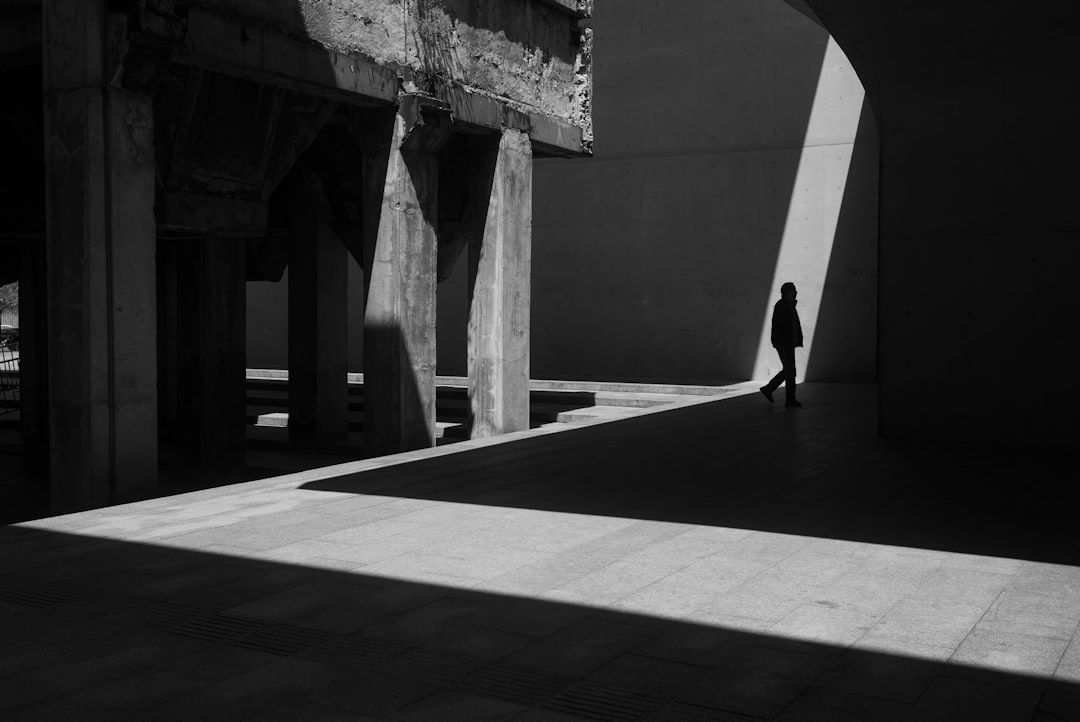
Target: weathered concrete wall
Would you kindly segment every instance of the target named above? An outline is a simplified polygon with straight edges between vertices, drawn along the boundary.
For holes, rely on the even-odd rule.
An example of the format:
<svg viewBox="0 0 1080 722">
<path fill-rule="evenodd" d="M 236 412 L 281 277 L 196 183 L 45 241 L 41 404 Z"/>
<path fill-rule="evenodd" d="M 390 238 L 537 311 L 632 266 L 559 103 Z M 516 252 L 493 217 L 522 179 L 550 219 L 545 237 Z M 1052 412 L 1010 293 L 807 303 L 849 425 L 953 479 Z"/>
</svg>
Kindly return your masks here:
<svg viewBox="0 0 1080 722">
<path fill-rule="evenodd" d="M 578 75 L 588 76 L 583 58 L 582 33 L 576 28 L 582 12 L 576 4 L 541 0 L 339 0 L 333 3 L 311 0 L 266 3 L 261 0 L 191 0 L 190 4 L 245 21 L 264 25 L 294 37 L 304 38 L 344 54 L 366 56 L 381 64 L 410 69 L 422 90 L 427 76 L 435 76 L 583 125 L 588 122 L 587 95 Z"/>
<path fill-rule="evenodd" d="M 595 17 L 594 112 L 596 135 L 593 159 L 577 163 L 546 159 L 536 163 L 533 284 L 533 377 L 547 377 L 710 382 L 744 379 L 767 373 L 776 356 L 760 346 L 764 321 L 784 279 L 800 284 L 800 309 L 809 334 L 820 328 L 807 370 L 815 378 L 873 379 L 875 372 L 877 154 L 873 119 L 864 114 L 860 150 L 856 152 L 861 87 L 842 55 L 829 50 L 827 33 L 813 20 L 782 1 L 684 0 L 676 13 L 657 0 L 624 0 L 597 4 Z M 799 352 L 800 374 L 806 368 L 807 354 Z M 778 265 L 792 276 L 777 277 Z"/>
</svg>

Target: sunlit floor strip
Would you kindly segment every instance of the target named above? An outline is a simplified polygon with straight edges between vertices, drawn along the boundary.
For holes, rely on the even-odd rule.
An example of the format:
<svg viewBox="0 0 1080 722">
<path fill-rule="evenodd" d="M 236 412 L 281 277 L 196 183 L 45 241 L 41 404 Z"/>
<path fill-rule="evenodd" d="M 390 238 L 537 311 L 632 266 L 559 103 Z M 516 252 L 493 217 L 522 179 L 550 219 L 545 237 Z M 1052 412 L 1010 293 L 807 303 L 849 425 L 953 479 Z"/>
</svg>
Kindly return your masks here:
<svg viewBox="0 0 1080 722">
<path fill-rule="evenodd" d="M 550 601 L 793 640 L 1026 675 L 1080 682 L 1080 654 L 1074 640 L 1080 617 L 1080 569 L 1067 566 L 740 529 L 367 494 L 316 491 L 298 488 L 297 480 L 270 480 L 32 522 L 25 527 L 357 574 L 369 577 Z"/>
</svg>

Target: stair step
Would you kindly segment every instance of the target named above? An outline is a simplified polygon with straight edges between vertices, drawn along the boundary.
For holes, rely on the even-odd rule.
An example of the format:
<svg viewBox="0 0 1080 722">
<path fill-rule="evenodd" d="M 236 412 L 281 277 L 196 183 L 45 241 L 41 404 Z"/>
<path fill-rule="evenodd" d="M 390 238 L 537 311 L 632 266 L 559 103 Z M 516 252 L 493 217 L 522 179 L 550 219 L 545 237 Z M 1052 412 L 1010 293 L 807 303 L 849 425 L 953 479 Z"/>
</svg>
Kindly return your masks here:
<svg viewBox="0 0 1080 722">
<path fill-rule="evenodd" d="M 640 411 L 640 407 L 612 406 L 595 406 L 586 408 L 566 410 L 558 413 L 556 417 L 557 422 L 568 423 L 579 421 L 602 419 L 614 419 L 627 418 L 637 415 Z"/>
<path fill-rule="evenodd" d="M 261 428 L 288 429 L 289 414 L 285 412 L 272 412 L 258 415 L 250 426 Z M 457 420 L 437 419 L 435 425 L 435 432 L 436 438 L 440 438 L 446 434 L 448 430 L 464 429 L 465 423 Z M 349 421 L 348 426 L 350 432 L 363 430 L 363 421 Z M 459 432 L 451 432 L 453 436 Z"/>
</svg>

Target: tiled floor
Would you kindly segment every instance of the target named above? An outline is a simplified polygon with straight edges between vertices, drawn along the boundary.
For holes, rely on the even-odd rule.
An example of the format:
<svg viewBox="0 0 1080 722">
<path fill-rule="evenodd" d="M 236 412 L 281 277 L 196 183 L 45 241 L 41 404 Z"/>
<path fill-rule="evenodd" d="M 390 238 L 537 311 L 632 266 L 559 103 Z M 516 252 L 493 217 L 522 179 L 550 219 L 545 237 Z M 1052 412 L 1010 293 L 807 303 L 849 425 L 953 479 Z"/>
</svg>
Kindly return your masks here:
<svg viewBox="0 0 1080 722">
<path fill-rule="evenodd" d="M 802 410 L 769 404 L 757 394 L 704 402 L 570 431 L 543 429 L 496 441 L 474 442 L 0 528 L 0 718 L 7 720 L 638 720 L 1080 720 L 1080 558 L 1075 509 L 1064 494 L 1076 465 L 1055 454 L 878 440 L 873 386 L 808 385 Z"/>
</svg>

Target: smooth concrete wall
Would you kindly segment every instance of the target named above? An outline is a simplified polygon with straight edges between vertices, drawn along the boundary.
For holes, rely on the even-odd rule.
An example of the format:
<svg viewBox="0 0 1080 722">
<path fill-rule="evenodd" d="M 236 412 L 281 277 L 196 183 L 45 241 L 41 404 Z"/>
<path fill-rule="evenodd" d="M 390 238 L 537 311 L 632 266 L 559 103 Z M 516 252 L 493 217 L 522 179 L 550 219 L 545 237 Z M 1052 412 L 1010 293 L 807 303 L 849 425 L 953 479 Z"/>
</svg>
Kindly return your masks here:
<svg viewBox="0 0 1080 722">
<path fill-rule="evenodd" d="M 876 132 L 871 115 L 862 112 L 862 87 L 846 59 L 815 20 L 781 0 L 683 0 L 677 10 L 659 0 L 625 0 L 597 4 L 594 19 L 594 159 L 581 161 L 543 160 L 535 165 L 532 377 L 708 383 L 761 377 L 776 372 L 776 356 L 761 337 L 781 282 L 790 279 L 800 286 L 800 310 L 808 338 L 816 337 L 809 358 L 810 378 L 864 380 L 875 378 L 877 172 Z M 808 354 L 799 351 L 800 376 L 806 372 Z"/>
<path fill-rule="evenodd" d="M 1069 360 L 1076 324 L 1075 295 L 1080 228 L 1075 199 L 1080 195 L 1080 146 L 1073 116 L 1062 105 L 1080 70 L 1073 39 L 1078 11 L 1073 3 L 900 3 L 809 0 L 863 77 L 881 129 L 880 318 L 880 429 L 885 436 L 1076 449 L 1079 445 L 1068 380 L 1059 389 L 1043 380 L 1049 360 Z"/>
</svg>

